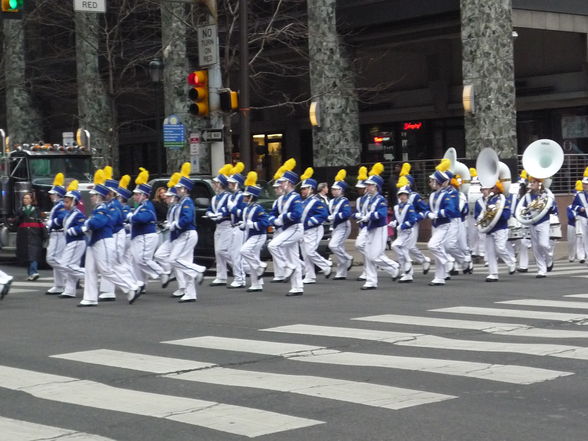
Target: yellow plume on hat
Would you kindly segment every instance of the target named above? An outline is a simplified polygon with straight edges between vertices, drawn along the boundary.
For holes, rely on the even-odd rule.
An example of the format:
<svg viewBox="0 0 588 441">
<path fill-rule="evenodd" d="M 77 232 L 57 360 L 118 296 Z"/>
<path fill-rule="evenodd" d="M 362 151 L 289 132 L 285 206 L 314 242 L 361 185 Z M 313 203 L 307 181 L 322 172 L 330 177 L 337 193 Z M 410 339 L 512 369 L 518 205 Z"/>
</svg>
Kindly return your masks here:
<svg viewBox="0 0 588 441">
<path fill-rule="evenodd" d="M 287 171 L 292 171 L 296 166 L 296 161 L 294 158 L 290 158 L 283 164 L 284 172 Z"/>
<path fill-rule="evenodd" d="M 191 171 L 191 163 L 189 162 L 184 162 L 181 167 L 180 173 L 182 177 L 184 177 L 189 178 Z"/>
<path fill-rule="evenodd" d="M 308 167 L 300 177 L 301 180 L 305 180 L 310 178 L 312 177 L 314 173 L 314 169 L 312 167 Z"/>
<path fill-rule="evenodd" d="M 281 178 L 285 171 L 284 166 L 281 166 L 275 173 L 273 177 L 274 180 Z"/>
<path fill-rule="evenodd" d="M 112 179 L 113 172 L 113 168 L 110 166 L 106 166 L 103 168 L 105 179 L 108 180 Z"/>
<path fill-rule="evenodd" d="M 405 187 L 406 186 L 410 186 L 410 183 L 406 177 L 407 176 L 400 176 L 396 185 L 397 188 Z"/>
<path fill-rule="evenodd" d="M 373 165 L 369 173 L 369 176 L 378 175 L 382 175 L 380 174 L 384 171 L 384 167 L 382 163 L 378 162 Z"/>
<path fill-rule="evenodd" d="M 358 175 L 357 180 L 360 181 L 366 180 L 368 178 L 367 173 L 367 167 L 363 166 L 361 166 L 358 171 Z"/>
<path fill-rule="evenodd" d="M 231 164 L 226 164 L 218 170 L 218 175 L 223 175 L 227 176 L 231 174 L 232 166 Z"/>
<path fill-rule="evenodd" d="M 105 178 L 104 171 L 101 169 L 97 169 L 94 175 L 94 179 L 93 181 L 94 185 L 98 185 L 99 184 L 104 185 L 106 179 Z"/>
<path fill-rule="evenodd" d="M 504 187 L 503 183 L 499 180 L 498 180 L 495 185 L 495 186 L 499 191 L 500 193 L 504 193 Z"/>
<path fill-rule="evenodd" d="M 167 187 L 170 188 L 174 187 L 179 181 L 182 175 L 178 172 L 175 172 L 170 178 L 170 179 L 167 184 Z"/>
<path fill-rule="evenodd" d="M 71 181 L 67 188 L 68 193 L 70 191 L 78 190 L 79 185 L 79 181 L 74 179 L 74 180 Z"/>
<path fill-rule="evenodd" d="M 63 186 L 64 184 L 64 174 L 62 173 L 57 173 L 54 178 L 53 185 L 54 186 Z"/>
<path fill-rule="evenodd" d="M 577 180 L 575 184 L 575 191 L 583 191 L 583 185 L 581 180 Z"/>
<path fill-rule="evenodd" d="M 245 164 L 242 162 L 237 162 L 237 164 L 233 167 L 232 168 L 230 174 L 232 175 L 242 173 L 245 168 Z"/>
<path fill-rule="evenodd" d="M 407 163 L 403 163 L 399 176 L 402 177 L 410 174 L 411 168 L 411 164 Z"/>
<path fill-rule="evenodd" d="M 523 169 L 521 173 L 520 174 L 520 178 L 525 180 L 528 179 L 528 175 L 527 171 Z"/>
<path fill-rule="evenodd" d="M 473 167 L 469 169 L 471 177 L 473 178 L 478 176 L 476 168 L 473 168 Z"/>
<path fill-rule="evenodd" d="M 340 169 L 335 177 L 335 181 L 337 182 L 340 181 L 344 181 L 347 175 L 347 173 L 345 169 Z"/>
<path fill-rule="evenodd" d="M 588 177 L 588 168 L 587 166 L 584 172 L 583 177 Z"/>
<path fill-rule="evenodd" d="M 451 163 L 449 159 L 447 158 L 443 158 L 440 163 L 440 164 L 435 167 L 436 170 L 441 172 L 445 172 L 449 170 L 451 166 Z"/>
<path fill-rule="evenodd" d="M 147 183 L 149 179 L 149 172 L 145 169 L 141 167 L 140 170 L 141 170 L 136 179 L 135 180 L 135 184 L 138 185 L 143 184 L 147 184 Z"/>
<path fill-rule="evenodd" d="M 122 176 L 119 182 L 119 187 L 125 189 L 127 189 L 131 179 L 130 175 L 126 175 Z"/>
<path fill-rule="evenodd" d="M 258 176 L 256 172 L 254 171 L 250 171 L 248 174 L 246 179 L 244 183 L 245 186 L 254 186 L 256 185 Z"/>
</svg>

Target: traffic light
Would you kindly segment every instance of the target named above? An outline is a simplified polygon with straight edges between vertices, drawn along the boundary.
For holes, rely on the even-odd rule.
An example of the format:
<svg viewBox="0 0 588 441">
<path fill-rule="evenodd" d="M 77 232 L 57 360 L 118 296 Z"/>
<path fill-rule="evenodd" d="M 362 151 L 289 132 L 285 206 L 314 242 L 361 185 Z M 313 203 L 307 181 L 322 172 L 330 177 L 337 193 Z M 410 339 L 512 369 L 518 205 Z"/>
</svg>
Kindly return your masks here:
<svg viewBox="0 0 588 441">
<path fill-rule="evenodd" d="M 239 104 L 238 96 L 238 92 L 227 89 L 220 89 L 219 91 L 220 103 L 220 107 L 222 111 L 226 112 L 230 112 L 238 110 Z"/>
<path fill-rule="evenodd" d="M 1 9 L 3 18 L 20 18 L 24 7 L 24 0 L 1 0 Z"/>
<path fill-rule="evenodd" d="M 208 72 L 204 69 L 199 71 L 195 71 L 189 74 L 187 79 L 188 83 L 191 87 L 188 93 L 189 99 L 193 102 L 188 109 L 189 113 L 195 116 L 205 117 L 209 116 L 209 104 L 208 97 L 209 99 L 208 86 Z"/>
</svg>

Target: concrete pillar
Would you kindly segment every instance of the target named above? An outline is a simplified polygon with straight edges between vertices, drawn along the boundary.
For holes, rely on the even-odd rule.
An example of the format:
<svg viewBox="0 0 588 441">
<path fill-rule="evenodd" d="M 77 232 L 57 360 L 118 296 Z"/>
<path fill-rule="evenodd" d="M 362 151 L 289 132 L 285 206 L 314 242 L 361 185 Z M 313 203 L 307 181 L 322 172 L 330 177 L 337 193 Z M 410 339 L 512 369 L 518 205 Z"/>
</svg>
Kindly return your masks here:
<svg viewBox="0 0 588 441">
<path fill-rule="evenodd" d="M 514 158 L 517 153 L 514 69 L 512 11 L 512 0 L 460 0 L 461 10 L 462 67 L 464 85 L 473 84 L 475 96 L 475 114 L 465 114 L 466 157 L 474 159 L 482 148 L 491 147 L 496 151 L 501 159 Z"/>
</svg>

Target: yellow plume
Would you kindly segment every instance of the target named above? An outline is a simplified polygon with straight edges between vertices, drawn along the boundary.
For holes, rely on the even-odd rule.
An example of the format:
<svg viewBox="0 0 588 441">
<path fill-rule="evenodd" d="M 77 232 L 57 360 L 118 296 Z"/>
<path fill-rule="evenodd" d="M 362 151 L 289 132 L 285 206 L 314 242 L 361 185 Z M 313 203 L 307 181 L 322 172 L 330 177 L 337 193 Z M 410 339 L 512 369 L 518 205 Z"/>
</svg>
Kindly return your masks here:
<svg viewBox="0 0 588 441">
<path fill-rule="evenodd" d="M 64 182 L 64 174 L 62 173 L 57 173 L 54 178 L 53 185 L 54 186 L 63 186 Z"/>
<path fill-rule="evenodd" d="M 381 175 L 381 174 L 384 170 L 384 165 L 378 162 L 373 165 L 369 173 L 370 176 L 377 175 Z"/>
<path fill-rule="evenodd" d="M 179 173 L 177 172 L 173 174 L 167 184 L 167 187 L 170 188 L 174 187 L 179 181 L 182 175 Z"/>
<path fill-rule="evenodd" d="M 232 175 L 242 173 L 245 168 L 245 164 L 242 162 L 237 162 L 237 164 L 233 167 L 232 168 L 230 174 Z"/>
<path fill-rule="evenodd" d="M 359 168 L 357 180 L 360 181 L 366 180 L 368 178 L 367 173 L 367 167 L 363 166 L 362 166 Z"/>
<path fill-rule="evenodd" d="M 583 177 L 588 177 L 588 168 L 587 166 L 584 172 Z"/>
<path fill-rule="evenodd" d="M 402 177 L 401 175 L 397 182 L 396 187 L 399 188 L 407 186 L 410 186 L 410 183 L 406 177 L 406 176 L 403 175 Z"/>
<path fill-rule="evenodd" d="M 99 169 L 98 171 L 97 169 L 94 175 L 94 185 L 102 184 L 103 185 L 104 184 L 106 179 L 105 178 L 104 173 L 102 169 Z"/>
<path fill-rule="evenodd" d="M 73 179 L 69 185 L 68 185 L 67 189 L 68 193 L 69 191 L 78 190 L 79 185 L 79 181 L 74 179 L 74 181 Z"/>
<path fill-rule="evenodd" d="M 119 182 L 119 187 L 122 188 L 127 189 L 131 179 L 132 178 L 128 175 L 123 175 L 125 176 L 122 176 Z"/>
<path fill-rule="evenodd" d="M 411 168 L 411 164 L 407 163 L 403 163 L 399 176 L 402 177 L 403 177 L 410 174 Z"/>
<path fill-rule="evenodd" d="M 231 174 L 232 166 L 231 164 L 226 164 L 218 170 L 218 175 L 223 175 L 227 176 Z"/>
<path fill-rule="evenodd" d="M 190 178 L 191 168 L 191 163 L 189 162 L 184 162 L 181 167 L 181 169 L 180 173 L 182 177 Z"/>
<path fill-rule="evenodd" d="M 345 169 L 340 169 L 335 177 L 335 181 L 337 182 L 340 181 L 344 181 L 347 175 L 347 173 Z"/>
<path fill-rule="evenodd" d="M 290 158 L 283 164 L 284 172 L 287 171 L 292 171 L 296 166 L 296 161 L 294 158 Z"/>
<path fill-rule="evenodd" d="M 255 186 L 256 184 L 258 175 L 257 174 L 255 171 L 250 171 L 248 174 L 246 179 L 244 183 L 245 186 Z"/>
<path fill-rule="evenodd" d="M 282 165 L 275 173 L 273 177 L 274 180 L 281 178 L 285 171 Z"/>
<path fill-rule="evenodd" d="M 528 179 L 528 174 L 526 170 L 522 170 L 521 175 L 520 173 L 520 178 L 525 180 Z"/>
<path fill-rule="evenodd" d="M 440 164 L 435 167 L 436 170 L 441 172 L 445 172 L 449 170 L 451 166 L 451 163 L 449 159 L 447 158 L 445 158 L 441 160 Z"/>
<path fill-rule="evenodd" d="M 314 172 L 313 168 L 312 167 L 308 167 L 300 177 L 301 180 L 305 180 L 310 178 L 313 176 Z"/>
<path fill-rule="evenodd" d="M 478 176 L 476 168 L 473 168 L 473 167 L 469 169 L 471 177 L 473 178 Z"/>
<path fill-rule="evenodd" d="M 583 187 L 582 182 L 583 181 L 580 180 L 576 181 L 575 188 L 576 191 L 583 191 Z"/>
<path fill-rule="evenodd" d="M 136 185 L 145 184 L 148 182 L 149 178 L 149 173 L 146 169 L 142 168 L 139 169 L 141 170 L 135 181 L 135 183 Z"/>
<path fill-rule="evenodd" d="M 148 173 L 147 169 L 143 168 L 144 167 L 139 167 L 140 172 L 147 171 Z"/>
<path fill-rule="evenodd" d="M 112 179 L 113 172 L 113 168 L 110 166 L 105 166 L 103 169 L 106 181 Z"/>
</svg>

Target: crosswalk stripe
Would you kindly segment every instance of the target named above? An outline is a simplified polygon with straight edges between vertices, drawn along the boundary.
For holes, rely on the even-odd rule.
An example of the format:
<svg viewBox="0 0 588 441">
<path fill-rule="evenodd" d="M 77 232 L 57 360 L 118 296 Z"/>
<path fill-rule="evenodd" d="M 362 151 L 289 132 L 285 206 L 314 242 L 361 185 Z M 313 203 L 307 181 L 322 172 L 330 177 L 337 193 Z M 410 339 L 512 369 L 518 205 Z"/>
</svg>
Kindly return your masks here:
<svg viewBox="0 0 588 441">
<path fill-rule="evenodd" d="M 455 396 L 434 393 L 423 391 L 362 382 L 349 381 L 333 378 L 302 375 L 281 374 L 233 369 L 223 368 L 216 365 L 172 358 L 108 350 L 103 349 L 56 355 L 52 357 L 95 364 L 163 374 L 164 377 L 189 381 L 240 387 L 257 388 L 304 395 L 396 410 L 456 398 Z"/>
<path fill-rule="evenodd" d="M 496 302 L 494 303 L 527 306 L 532 306 L 551 307 L 558 308 L 581 309 L 588 309 L 588 302 L 559 301 L 557 300 L 530 299 L 529 299 L 514 299 L 516 300 L 502 301 Z"/>
<path fill-rule="evenodd" d="M 13 283 L 12 281 L 12 286 L 17 287 L 27 287 L 32 289 L 49 287 L 53 287 L 53 283 L 45 282 L 39 282 L 19 281 L 14 281 Z"/>
<path fill-rule="evenodd" d="M 569 295 L 565 295 L 564 297 L 577 298 L 588 298 L 588 294 L 573 294 Z"/>
<path fill-rule="evenodd" d="M 13 288 L 11 288 L 9 292 L 10 292 L 10 294 L 30 293 L 36 293 L 39 291 L 35 289 Z"/>
<path fill-rule="evenodd" d="M 542 356 L 548 356 L 584 360 L 588 360 L 588 348 L 566 345 L 517 343 L 508 343 L 454 339 L 423 334 L 382 331 L 354 328 L 333 327 L 313 325 L 298 324 L 265 329 L 261 331 L 345 338 L 351 338 L 389 343 L 402 346 L 423 347 L 438 349 L 459 350 L 483 352 L 503 352 Z"/>
<path fill-rule="evenodd" d="M 4 366 L 0 366 L 0 387 L 27 393 L 36 397 L 48 400 L 134 414 L 166 419 L 243 436 L 253 437 L 322 424 L 322 421 L 294 417 L 273 412 L 203 400 L 144 392 L 114 387 L 92 381 L 43 373 Z"/>
<path fill-rule="evenodd" d="M 522 324 L 477 321 L 469 320 L 449 319 L 420 316 L 412 316 L 389 314 L 354 318 L 350 320 L 410 325 L 445 328 L 476 330 L 491 334 L 546 338 L 588 338 L 588 332 L 582 331 L 538 328 Z"/>
<path fill-rule="evenodd" d="M 115 441 L 115 440 L 87 433 L 70 430 L 18 420 L 2 417 L 0 415 L 0 432 L 2 441 L 35 441 L 50 440 L 71 441 Z"/>
<path fill-rule="evenodd" d="M 569 270 L 563 269 L 554 269 L 551 273 L 550 271 L 550 275 L 587 275 L 588 273 L 586 269 L 584 268 L 579 268 L 575 269 L 567 269 Z"/>
<path fill-rule="evenodd" d="M 428 310 L 432 312 L 440 312 L 473 315 L 481 315 L 505 317 L 528 318 L 532 319 L 580 322 L 588 320 L 588 315 L 556 312 L 536 311 L 509 309 L 459 306 L 457 307 L 451 307 Z"/>
<path fill-rule="evenodd" d="M 504 365 L 426 358 L 408 357 L 349 352 L 343 352 L 322 347 L 311 346 L 308 350 L 292 350 L 292 344 L 211 336 L 193 338 L 163 342 L 164 343 L 203 348 L 279 356 L 289 359 L 307 362 L 354 366 L 377 367 L 436 373 L 447 375 L 462 376 L 500 382 L 520 384 L 530 384 L 554 379 L 563 376 L 572 375 L 573 373 L 514 365 Z M 283 347 L 281 354 L 276 351 L 276 347 Z"/>
</svg>

